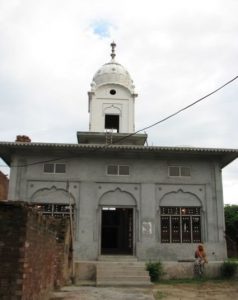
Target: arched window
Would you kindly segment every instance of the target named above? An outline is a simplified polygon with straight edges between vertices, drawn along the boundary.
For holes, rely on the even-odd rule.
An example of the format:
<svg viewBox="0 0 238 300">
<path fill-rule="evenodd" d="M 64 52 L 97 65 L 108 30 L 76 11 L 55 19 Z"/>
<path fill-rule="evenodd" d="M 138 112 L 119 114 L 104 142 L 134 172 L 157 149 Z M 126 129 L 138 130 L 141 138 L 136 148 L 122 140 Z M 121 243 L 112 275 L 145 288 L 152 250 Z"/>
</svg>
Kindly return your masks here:
<svg viewBox="0 0 238 300">
<path fill-rule="evenodd" d="M 160 207 L 159 205 L 160 215 L 160 221 L 161 243 L 201 243 L 201 202 L 199 198 L 194 194 L 188 192 L 184 192 L 181 188 L 180 190 L 168 193 L 164 195 L 160 201 Z"/>
<path fill-rule="evenodd" d="M 200 207 L 160 207 L 161 219 L 161 243 L 201 243 L 201 220 Z"/>
</svg>

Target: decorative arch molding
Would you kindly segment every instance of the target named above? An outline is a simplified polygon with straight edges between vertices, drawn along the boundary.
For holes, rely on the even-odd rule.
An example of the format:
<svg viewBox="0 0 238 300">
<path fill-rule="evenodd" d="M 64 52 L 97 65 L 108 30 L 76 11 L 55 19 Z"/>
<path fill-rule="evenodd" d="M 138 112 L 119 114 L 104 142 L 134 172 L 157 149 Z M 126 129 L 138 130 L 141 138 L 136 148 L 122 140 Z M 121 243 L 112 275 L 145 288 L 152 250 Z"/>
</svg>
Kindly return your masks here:
<svg viewBox="0 0 238 300">
<path fill-rule="evenodd" d="M 69 194 L 67 190 L 60 188 L 55 187 L 57 186 L 53 186 L 49 188 L 42 188 L 36 191 L 31 197 L 31 201 L 37 203 L 69 203 Z M 71 202 L 74 203 L 75 203 L 75 198 L 70 192 Z"/>
<path fill-rule="evenodd" d="M 166 193 L 159 201 L 159 205 L 157 209 L 159 209 L 160 206 L 176 206 L 195 207 L 202 207 L 202 202 L 200 198 L 196 195 L 193 193 L 189 192 L 185 192 L 181 189 L 179 189 L 179 190 Z"/>
<path fill-rule="evenodd" d="M 111 105 L 104 107 L 104 114 L 113 114 L 120 115 L 121 113 L 121 108 L 117 106 L 112 104 L 113 105 Z"/>
<path fill-rule="evenodd" d="M 137 206 L 137 202 L 134 196 L 130 193 L 122 190 L 123 189 L 117 188 L 114 190 L 108 191 L 103 194 L 99 199 L 99 206 Z"/>
</svg>

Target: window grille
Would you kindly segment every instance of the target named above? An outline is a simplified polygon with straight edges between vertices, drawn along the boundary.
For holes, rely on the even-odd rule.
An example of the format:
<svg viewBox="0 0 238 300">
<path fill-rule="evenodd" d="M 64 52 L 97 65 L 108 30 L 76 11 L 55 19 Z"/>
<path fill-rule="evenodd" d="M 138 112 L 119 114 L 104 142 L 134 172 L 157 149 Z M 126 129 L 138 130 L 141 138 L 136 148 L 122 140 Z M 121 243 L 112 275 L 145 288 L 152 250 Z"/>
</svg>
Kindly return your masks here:
<svg viewBox="0 0 238 300">
<path fill-rule="evenodd" d="M 201 243 L 201 224 L 200 207 L 161 207 L 160 210 L 161 214 L 161 218 L 160 222 L 161 226 L 161 243 Z"/>
<path fill-rule="evenodd" d="M 41 213 L 44 215 L 48 216 L 52 216 L 56 218 L 70 218 L 70 208 L 69 204 L 63 204 L 41 203 L 37 203 L 39 204 L 35 204 L 35 208 Z M 74 207 L 75 206 L 71 205 L 72 212 L 72 216 L 74 213 Z"/>
<path fill-rule="evenodd" d="M 107 168 L 107 174 L 110 175 L 118 175 L 118 166 L 116 165 L 109 165 Z"/>
<path fill-rule="evenodd" d="M 129 166 L 127 165 L 108 165 L 107 168 L 107 175 L 126 176 L 129 175 Z"/>
<path fill-rule="evenodd" d="M 119 168 L 119 175 L 129 175 L 129 166 L 125 165 L 120 165 Z"/>
<path fill-rule="evenodd" d="M 54 164 L 44 164 L 44 172 L 47 173 L 54 173 Z"/>
<path fill-rule="evenodd" d="M 45 163 L 44 166 L 44 173 L 65 173 L 66 171 L 66 165 L 62 163 Z"/>
<path fill-rule="evenodd" d="M 65 173 L 66 172 L 66 168 L 65 164 L 55 164 L 55 173 Z"/>
<path fill-rule="evenodd" d="M 168 173 L 170 177 L 190 177 L 191 175 L 190 169 L 189 167 L 179 166 L 169 166 L 168 169 Z"/>
</svg>

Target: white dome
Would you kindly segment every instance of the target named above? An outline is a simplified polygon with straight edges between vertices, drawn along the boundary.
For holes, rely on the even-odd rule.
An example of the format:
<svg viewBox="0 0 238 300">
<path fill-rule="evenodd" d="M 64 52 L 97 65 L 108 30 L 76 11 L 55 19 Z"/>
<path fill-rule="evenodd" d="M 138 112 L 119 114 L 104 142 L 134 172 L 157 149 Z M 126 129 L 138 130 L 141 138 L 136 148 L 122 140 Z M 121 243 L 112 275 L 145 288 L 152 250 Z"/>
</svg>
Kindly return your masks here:
<svg viewBox="0 0 238 300">
<path fill-rule="evenodd" d="M 104 64 L 96 73 L 93 78 L 92 84 L 91 85 L 92 89 L 93 89 L 98 86 L 110 83 L 119 84 L 126 87 L 132 92 L 134 92 L 134 85 L 129 73 L 122 65 L 118 63 L 113 59 L 108 63 Z"/>
</svg>

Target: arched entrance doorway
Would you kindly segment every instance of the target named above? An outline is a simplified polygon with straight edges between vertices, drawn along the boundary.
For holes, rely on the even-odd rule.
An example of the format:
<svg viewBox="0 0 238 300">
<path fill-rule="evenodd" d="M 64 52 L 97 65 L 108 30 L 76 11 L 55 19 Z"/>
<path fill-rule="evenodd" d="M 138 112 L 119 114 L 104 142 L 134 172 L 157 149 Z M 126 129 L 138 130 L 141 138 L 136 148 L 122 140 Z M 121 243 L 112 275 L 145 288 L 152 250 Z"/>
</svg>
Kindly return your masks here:
<svg viewBox="0 0 238 300">
<path fill-rule="evenodd" d="M 134 229 L 135 225 L 135 212 L 136 202 L 134 198 L 128 193 L 118 189 L 114 191 L 104 194 L 100 200 L 101 222 L 100 234 L 101 240 L 101 255 L 133 255 L 134 249 L 134 237 L 135 233 Z"/>
</svg>

